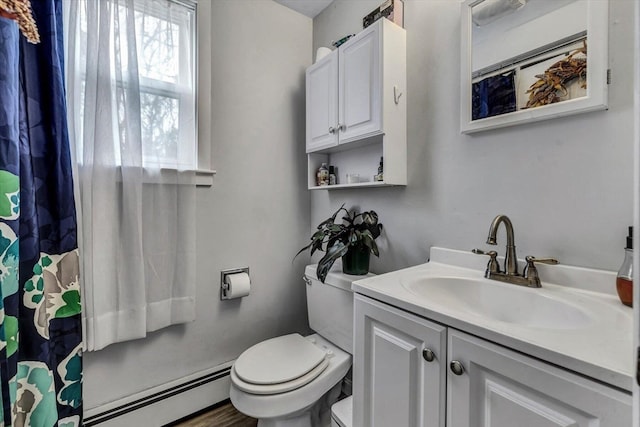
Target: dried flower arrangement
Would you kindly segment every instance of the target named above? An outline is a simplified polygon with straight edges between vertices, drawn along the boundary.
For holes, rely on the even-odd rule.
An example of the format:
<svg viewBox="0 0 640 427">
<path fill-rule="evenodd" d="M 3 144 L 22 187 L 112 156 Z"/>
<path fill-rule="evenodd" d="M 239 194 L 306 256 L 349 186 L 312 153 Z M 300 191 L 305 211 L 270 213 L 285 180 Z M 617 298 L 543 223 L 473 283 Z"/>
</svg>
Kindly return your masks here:
<svg viewBox="0 0 640 427">
<path fill-rule="evenodd" d="M 37 27 L 34 19 L 32 13 L 30 0 L 0 0 L 0 17 L 11 19 L 16 21 L 21 31 L 26 38 L 28 42 L 35 44 L 39 43 L 40 39 Z"/>
<path fill-rule="evenodd" d="M 542 75 L 535 75 L 539 79 L 525 92 L 530 94 L 528 102 L 524 108 L 529 108 L 541 106 L 554 103 L 559 101 L 568 94 L 566 86 L 575 79 L 579 78 L 581 82 L 581 88 L 586 88 L 587 60 L 586 56 L 587 52 L 586 39 L 582 47 L 572 52 L 564 59 L 553 64 Z M 576 57 L 579 53 L 580 57 Z"/>
</svg>

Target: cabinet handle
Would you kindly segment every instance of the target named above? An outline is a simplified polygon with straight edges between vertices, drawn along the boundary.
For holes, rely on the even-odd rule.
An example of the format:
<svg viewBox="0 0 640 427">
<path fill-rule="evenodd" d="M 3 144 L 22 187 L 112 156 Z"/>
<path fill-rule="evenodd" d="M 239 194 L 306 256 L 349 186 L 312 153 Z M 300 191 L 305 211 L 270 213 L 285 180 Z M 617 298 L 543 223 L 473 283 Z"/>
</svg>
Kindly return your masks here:
<svg viewBox="0 0 640 427">
<path fill-rule="evenodd" d="M 435 360 L 435 355 L 433 351 L 429 349 L 423 349 L 422 353 L 423 357 L 427 362 L 431 362 Z"/>
<path fill-rule="evenodd" d="M 450 368 L 452 372 L 456 375 L 461 376 L 464 372 L 464 367 L 459 361 L 455 360 L 450 362 Z"/>
</svg>

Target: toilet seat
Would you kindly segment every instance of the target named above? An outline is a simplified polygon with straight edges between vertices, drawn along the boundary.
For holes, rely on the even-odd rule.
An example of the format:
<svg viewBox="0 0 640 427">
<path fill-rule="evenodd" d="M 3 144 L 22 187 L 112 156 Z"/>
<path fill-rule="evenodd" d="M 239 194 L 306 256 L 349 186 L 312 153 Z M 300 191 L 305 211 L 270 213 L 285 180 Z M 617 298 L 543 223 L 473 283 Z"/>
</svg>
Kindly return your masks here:
<svg viewBox="0 0 640 427">
<path fill-rule="evenodd" d="M 322 373 L 328 365 L 332 352 L 323 350 L 297 333 L 274 338 L 257 344 L 245 351 L 236 361 L 231 371 L 232 380 L 239 389 L 248 393 L 264 395 L 282 393 L 302 387 L 312 381 Z"/>
<path fill-rule="evenodd" d="M 306 374 L 298 378 L 291 381 L 275 384 L 268 384 L 268 385 L 248 383 L 240 379 L 234 369 L 231 370 L 231 378 L 237 388 L 248 393 L 263 395 L 269 395 L 288 392 L 294 390 L 303 386 L 314 380 L 317 377 L 325 370 L 329 363 L 328 360 L 325 359 L 315 368 L 310 371 Z"/>
</svg>

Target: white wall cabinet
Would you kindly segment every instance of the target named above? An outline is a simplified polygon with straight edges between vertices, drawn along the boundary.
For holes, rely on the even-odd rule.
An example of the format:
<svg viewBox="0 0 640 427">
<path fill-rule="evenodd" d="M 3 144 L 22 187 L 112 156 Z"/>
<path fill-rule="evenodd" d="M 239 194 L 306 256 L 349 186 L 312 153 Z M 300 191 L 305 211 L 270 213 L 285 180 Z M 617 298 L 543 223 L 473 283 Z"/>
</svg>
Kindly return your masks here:
<svg viewBox="0 0 640 427">
<path fill-rule="evenodd" d="M 363 186 L 406 185 L 406 35 L 404 29 L 385 19 L 381 19 L 308 68 L 306 72 L 306 150 L 308 154 L 308 184 L 310 189 L 325 189 Z M 338 185 L 318 187 L 316 183 L 316 171 L 323 162 L 338 168 Z M 384 157 L 384 181 L 374 181 L 380 158 Z M 359 174 L 359 182 L 347 184 L 347 174 Z"/>
<path fill-rule="evenodd" d="M 307 69 L 306 74 L 306 126 L 307 152 L 312 152 L 336 146 L 338 142 L 338 50 L 336 50 Z"/>
<path fill-rule="evenodd" d="M 386 26 L 386 32 L 394 30 L 400 32 L 400 28 L 386 20 L 381 20 L 378 24 L 366 29 L 351 41 L 347 43 L 339 49 L 339 75 L 338 79 L 339 119 L 339 143 L 343 144 L 370 136 L 377 135 L 383 133 L 382 120 L 382 87 L 384 83 L 382 79 L 381 61 L 384 47 L 382 43 Z"/>
<path fill-rule="evenodd" d="M 481 427 L 617 427 L 631 425 L 632 408 L 630 394 L 514 351 L 431 321 L 361 295 L 356 295 L 355 304 L 353 393 L 354 427 L 368 426 Z M 433 350 L 434 358 L 430 363 L 422 356 L 425 349 Z"/>
</svg>

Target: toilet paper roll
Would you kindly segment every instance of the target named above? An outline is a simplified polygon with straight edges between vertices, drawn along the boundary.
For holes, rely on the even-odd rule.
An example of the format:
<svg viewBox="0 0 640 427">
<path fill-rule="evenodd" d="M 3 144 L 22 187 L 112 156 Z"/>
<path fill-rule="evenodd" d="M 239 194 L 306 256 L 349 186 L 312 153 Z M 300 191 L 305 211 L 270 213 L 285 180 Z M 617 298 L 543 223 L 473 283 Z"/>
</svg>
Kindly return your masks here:
<svg viewBox="0 0 640 427">
<path fill-rule="evenodd" d="M 326 47 L 319 47 L 316 52 L 316 57 L 315 62 L 317 62 L 321 59 L 328 55 L 332 52 L 330 48 Z"/>
<path fill-rule="evenodd" d="M 225 293 L 225 297 L 228 299 L 232 299 L 244 297 L 250 294 L 250 290 L 251 284 L 249 275 L 244 272 L 237 273 L 226 275 L 226 284 L 229 286 Z"/>
</svg>

